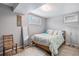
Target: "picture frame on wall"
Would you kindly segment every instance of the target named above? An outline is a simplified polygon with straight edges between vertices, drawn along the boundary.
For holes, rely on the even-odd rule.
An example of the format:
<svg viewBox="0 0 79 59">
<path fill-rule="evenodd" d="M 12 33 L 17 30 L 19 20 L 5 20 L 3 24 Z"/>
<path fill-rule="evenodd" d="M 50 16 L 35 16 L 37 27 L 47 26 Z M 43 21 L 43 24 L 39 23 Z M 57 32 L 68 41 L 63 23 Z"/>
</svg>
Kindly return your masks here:
<svg viewBox="0 0 79 59">
<path fill-rule="evenodd" d="M 21 19 L 23 18 L 21 16 L 17 15 L 17 26 L 20 27 L 22 22 Z"/>
</svg>

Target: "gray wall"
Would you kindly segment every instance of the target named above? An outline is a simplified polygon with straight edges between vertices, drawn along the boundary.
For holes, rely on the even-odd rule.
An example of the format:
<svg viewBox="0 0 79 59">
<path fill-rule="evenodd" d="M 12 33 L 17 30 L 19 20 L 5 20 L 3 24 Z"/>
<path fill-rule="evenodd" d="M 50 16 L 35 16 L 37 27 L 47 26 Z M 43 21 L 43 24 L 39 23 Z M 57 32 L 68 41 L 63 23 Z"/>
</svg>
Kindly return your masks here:
<svg viewBox="0 0 79 59">
<path fill-rule="evenodd" d="M 33 15 L 31 16 L 37 19 L 41 19 L 41 24 L 40 25 L 38 24 L 28 24 L 29 31 L 29 35 L 32 35 L 36 33 L 41 33 L 45 31 L 46 24 L 44 23 L 46 23 L 45 20 L 46 22 L 45 18 L 43 18 L 39 16 L 31 14 L 27 15 L 30 16 L 28 15 Z"/>
<path fill-rule="evenodd" d="M 27 20 L 28 18 L 28 16 L 31 15 L 33 15 L 31 16 L 37 19 L 41 19 L 41 24 L 39 25 L 37 24 L 26 24 L 28 25 L 29 37 L 33 35 L 33 34 L 45 32 L 46 28 L 46 22 L 45 18 L 43 18 L 39 16 L 32 14 L 28 14 L 27 16 L 26 14 Z M 32 40 L 29 38 L 29 43 L 32 43 L 30 41 Z M 28 19 L 27 21 L 27 23 L 28 23 Z"/>
<path fill-rule="evenodd" d="M 66 44 L 70 45 L 73 44 L 71 45 L 78 46 L 79 48 L 79 23 L 72 23 L 66 24 L 64 23 L 64 19 L 63 15 L 55 17 L 54 17 L 47 19 L 46 24 L 47 22 L 47 28 L 46 26 L 47 29 L 60 30 L 65 30 L 66 32 Z M 77 14 L 79 15 L 78 12 Z M 71 43 L 71 42 L 72 42 L 73 43 Z"/>
<path fill-rule="evenodd" d="M 10 10 L 11 9 L 5 6 L 1 6 L 0 9 L 0 42 L 2 40 L 2 36 L 5 34 L 13 34 L 14 37 L 14 41 L 18 43 L 18 45 L 21 45 L 21 28 L 19 27 L 17 27 L 17 23 L 16 14 L 15 14 Z M 23 27 L 29 28 L 28 29 L 29 36 L 36 33 L 40 33 L 45 31 L 45 20 L 46 19 L 42 18 L 41 17 L 42 21 L 41 25 L 29 25 L 28 23 L 28 19 L 27 21 L 28 14 L 24 15 L 22 15 L 22 23 Z M 40 18 L 38 16 L 35 17 Z M 28 42 L 27 41 L 27 43 L 28 43 Z"/>
<path fill-rule="evenodd" d="M 2 36 L 5 34 L 13 34 L 14 38 L 14 41 L 19 43 L 17 44 L 20 45 L 21 43 L 21 36 L 20 27 L 17 27 L 17 22 L 16 15 L 10 10 L 11 9 L 6 6 L 1 6 L 0 4 L 0 42 L 2 40 Z"/>
</svg>

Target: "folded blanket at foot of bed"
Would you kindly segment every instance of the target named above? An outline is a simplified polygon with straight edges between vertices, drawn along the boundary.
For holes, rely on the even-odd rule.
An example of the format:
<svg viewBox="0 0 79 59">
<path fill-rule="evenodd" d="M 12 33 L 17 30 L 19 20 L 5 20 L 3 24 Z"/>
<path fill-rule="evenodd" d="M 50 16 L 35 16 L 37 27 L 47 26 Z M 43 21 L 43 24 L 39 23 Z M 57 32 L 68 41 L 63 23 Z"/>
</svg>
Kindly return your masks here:
<svg viewBox="0 0 79 59">
<path fill-rule="evenodd" d="M 58 49 L 62 44 L 64 41 L 64 40 L 63 36 L 59 35 L 54 35 L 56 36 L 52 36 L 51 40 L 50 38 L 50 43 L 49 48 L 53 56 L 54 55 L 58 55 Z"/>
</svg>

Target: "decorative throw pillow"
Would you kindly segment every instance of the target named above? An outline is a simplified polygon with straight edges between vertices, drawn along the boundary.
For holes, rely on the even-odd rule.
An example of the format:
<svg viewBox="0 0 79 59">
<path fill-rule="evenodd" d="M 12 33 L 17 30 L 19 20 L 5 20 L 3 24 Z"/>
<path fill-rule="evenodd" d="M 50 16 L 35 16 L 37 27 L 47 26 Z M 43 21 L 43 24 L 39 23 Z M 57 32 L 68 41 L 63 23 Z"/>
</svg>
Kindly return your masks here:
<svg viewBox="0 0 79 59">
<path fill-rule="evenodd" d="M 53 34 L 54 35 L 58 35 L 58 31 L 56 29 Z"/>
<path fill-rule="evenodd" d="M 53 30 L 47 30 L 47 33 L 52 35 L 54 32 Z"/>
<path fill-rule="evenodd" d="M 61 36 L 63 35 L 63 31 L 58 31 L 58 35 L 62 35 Z"/>
</svg>

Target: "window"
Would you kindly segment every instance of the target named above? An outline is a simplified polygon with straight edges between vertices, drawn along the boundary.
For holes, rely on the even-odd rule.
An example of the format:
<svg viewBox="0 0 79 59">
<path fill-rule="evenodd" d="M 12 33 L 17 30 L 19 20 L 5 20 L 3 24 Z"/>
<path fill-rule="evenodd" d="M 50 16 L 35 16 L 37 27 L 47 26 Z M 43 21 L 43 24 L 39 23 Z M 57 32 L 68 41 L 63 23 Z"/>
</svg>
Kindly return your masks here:
<svg viewBox="0 0 79 59">
<path fill-rule="evenodd" d="M 41 18 L 37 16 L 33 15 L 29 15 L 28 18 L 29 25 L 30 24 L 37 25 L 41 25 Z"/>
<path fill-rule="evenodd" d="M 78 14 L 72 14 L 64 17 L 64 22 L 67 23 L 78 22 Z"/>
</svg>

